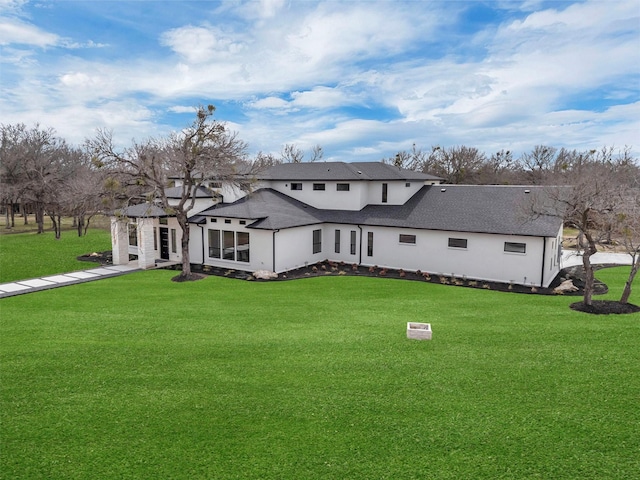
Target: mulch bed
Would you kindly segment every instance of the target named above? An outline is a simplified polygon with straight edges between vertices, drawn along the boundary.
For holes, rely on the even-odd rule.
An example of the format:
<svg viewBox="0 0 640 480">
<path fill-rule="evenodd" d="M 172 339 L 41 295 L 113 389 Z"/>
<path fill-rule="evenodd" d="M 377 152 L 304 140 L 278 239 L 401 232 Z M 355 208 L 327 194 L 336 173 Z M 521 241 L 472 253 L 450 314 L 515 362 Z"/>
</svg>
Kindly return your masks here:
<svg viewBox="0 0 640 480">
<path fill-rule="evenodd" d="M 420 271 L 416 272 L 348 264 L 341 262 L 326 261 L 288 271 L 279 275 L 277 279 L 265 280 L 254 279 L 252 272 L 192 264 L 192 276 L 187 278 L 180 275 L 173 277 L 171 281 L 180 282 L 197 280 L 209 275 L 222 276 L 230 278 L 263 282 L 284 281 L 325 276 L 358 276 L 417 281 L 472 288 L 523 294 L 558 295 L 553 290 L 562 282 L 570 279 L 579 290 L 572 292 L 566 292 L 562 295 L 581 297 L 584 291 L 584 269 L 580 266 L 563 269 L 548 288 L 475 280 L 447 275 L 439 275 Z M 590 306 L 578 301 L 570 305 L 573 310 L 594 314 L 623 314 L 640 312 L 640 307 L 632 304 L 622 304 L 616 301 L 594 300 Z M 105 265 L 112 264 L 111 251 L 87 254 L 77 258 L 79 260 L 96 262 Z M 609 288 L 597 279 L 594 286 L 594 295 L 606 294 Z M 594 269 L 606 268 L 612 265 L 597 265 Z M 166 268 L 180 270 L 180 264 Z"/>
</svg>

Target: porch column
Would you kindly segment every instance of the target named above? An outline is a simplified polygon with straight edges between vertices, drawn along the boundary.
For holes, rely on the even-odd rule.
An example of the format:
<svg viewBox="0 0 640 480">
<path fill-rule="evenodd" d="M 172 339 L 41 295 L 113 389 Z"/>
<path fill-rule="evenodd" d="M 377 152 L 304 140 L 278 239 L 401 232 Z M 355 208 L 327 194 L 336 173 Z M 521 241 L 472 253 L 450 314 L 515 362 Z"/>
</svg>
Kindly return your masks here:
<svg viewBox="0 0 640 480">
<path fill-rule="evenodd" d="M 156 253 L 154 249 L 154 229 L 153 231 L 154 222 L 154 218 L 138 218 L 137 221 L 138 249 L 138 264 L 139 268 L 144 269 L 155 267 Z"/>
<path fill-rule="evenodd" d="M 127 226 L 128 222 L 126 218 L 120 218 L 113 216 L 115 217 L 111 217 L 111 232 L 112 254 L 113 265 L 126 265 L 129 261 L 129 243 Z"/>
</svg>

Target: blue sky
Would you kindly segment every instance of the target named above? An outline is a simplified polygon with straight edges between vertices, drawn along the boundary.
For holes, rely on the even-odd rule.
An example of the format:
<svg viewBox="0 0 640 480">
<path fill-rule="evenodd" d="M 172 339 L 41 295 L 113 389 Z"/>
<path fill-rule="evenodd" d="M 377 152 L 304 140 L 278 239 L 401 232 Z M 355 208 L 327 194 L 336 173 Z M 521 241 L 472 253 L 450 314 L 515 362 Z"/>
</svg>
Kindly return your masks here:
<svg viewBox="0 0 640 480">
<path fill-rule="evenodd" d="M 302 1 L 298 0 L 226 1 L 40 1 L 0 0 L 0 122 L 53 127 L 60 136 L 77 145 L 100 128 L 109 128 L 120 145 L 177 130 L 191 123 L 196 105 L 215 104 L 217 117 L 249 144 L 250 152 L 280 153 L 284 144 L 294 144 L 309 154 L 314 145 L 323 146 L 325 160 L 376 161 L 412 147 L 467 145 L 490 154 L 504 148 L 519 154 L 540 145 L 581 149 L 630 146 L 637 157 L 640 151 L 640 0 L 556 1 Z"/>
</svg>

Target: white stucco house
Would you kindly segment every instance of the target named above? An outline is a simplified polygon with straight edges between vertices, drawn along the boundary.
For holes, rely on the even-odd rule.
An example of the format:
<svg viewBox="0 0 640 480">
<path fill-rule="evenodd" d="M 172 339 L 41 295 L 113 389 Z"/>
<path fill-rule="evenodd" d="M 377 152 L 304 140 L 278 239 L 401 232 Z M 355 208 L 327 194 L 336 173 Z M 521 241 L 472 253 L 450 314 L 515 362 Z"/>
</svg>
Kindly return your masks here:
<svg viewBox="0 0 640 480">
<path fill-rule="evenodd" d="M 533 218 L 524 214 L 523 206 L 540 187 L 444 185 L 438 177 L 376 162 L 349 163 L 326 162 L 322 163 L 290 163 L 273 166 L 256 179 L 254 190 L 248 194 L 213 183 L 195 193 L 198 197 L 197 205 L 190 213 L 190 263 L 247 271 L 266 270 L 280 273 L 324 260 L 464 277 L 471 279 L 547 287 L 561 270 L 562 218 L 553 216 Z M 124 217 L 112 217 L 112 239 L 114 263 L 128 263 L 130 254 L 137 255 L 140 268 L 149 268 L 161 260 L 180 260 L 180 229 L 176 220 L 156 206 L 138 205 L 126 209 Z"/>
</svg>

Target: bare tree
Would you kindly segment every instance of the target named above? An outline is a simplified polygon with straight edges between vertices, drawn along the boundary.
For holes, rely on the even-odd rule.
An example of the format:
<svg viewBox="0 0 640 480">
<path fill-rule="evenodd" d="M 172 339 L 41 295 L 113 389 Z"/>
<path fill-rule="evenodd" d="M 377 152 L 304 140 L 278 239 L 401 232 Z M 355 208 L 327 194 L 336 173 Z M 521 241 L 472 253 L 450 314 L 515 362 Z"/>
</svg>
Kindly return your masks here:
<svg viewBox="0 0 640 480">
<path fill-rule="evenodd" d="M 316 145 L 312 148 L 311 153 L 311 155 L 310 162 L 314 162 L 322 160 L 324 156 L 324 152 L 322 147 L 320 145 Z"/>
<path fill-rule="evenodd" d="M 524 153 L 520 159 L 520 163 L 526 175 L 526 183 L 537 185 L 545 184 L 548 180 L 548 175 L 552 170 L 554 163 L 557 148 L 539 145 L 534 147 L 532 153 Z"/>
<path fill-rule="evenodd" d="M 189 280 L 195 278 L 191 272 L 189 249 L 189 229 L 188 214 L 195 204 L 195 191 L 209 181 L 231 184 L 243 188 L 249 188 L 246 179 L 253 173 L 246 159 L 246 144 L 238 138 L 236 133 L 229 132 L 224 124 L 212 118 L 216 107 L 211 105 L 197 108 L 196 118 L 192 124 L 180 132 L 172 134 L 167 138 L 158 140 L 150 139 L 142 143 L 135 143 L 130 147 L 118 152 L 114 147 L 111 132 L 99 131 L 96 138 L 88 141 L 88 145 L 93 153 L 96 163 L 117 173 L 118 177 L 130 183 L 141 185 L 145 187 L 147 199 L 155 201 L 157 205 L 175 216 L 182 231 L 181 251 L 182 255 L 182 271 L 177 280 Z M 180 197 L 176 203 L 169 202 L 165 190 L 168 185 L 169 175 L 180 179 Z"/>
<path fill-rule="evenodd" d="M 445 179 L 445 183 L 456 184 L 472 184 L 477 183 L 480 170 L 486 159 L 485 155 L 476 148 L 461 146 L 446 148 L 434 147 L 430 156 L 430 161 L 433 174 L 437 175 Z"/>
<path fill-rule="evenodd" d="M 304 158 L 304 152 L 294 144 L 285 144 L 281 153 L 281 160 L 285 163 L 302 163 Z"/>
</svg>

